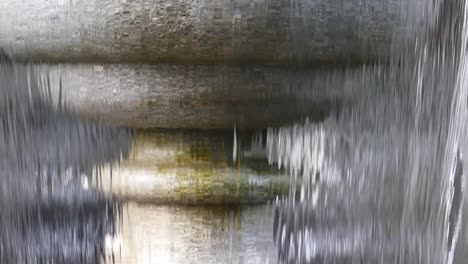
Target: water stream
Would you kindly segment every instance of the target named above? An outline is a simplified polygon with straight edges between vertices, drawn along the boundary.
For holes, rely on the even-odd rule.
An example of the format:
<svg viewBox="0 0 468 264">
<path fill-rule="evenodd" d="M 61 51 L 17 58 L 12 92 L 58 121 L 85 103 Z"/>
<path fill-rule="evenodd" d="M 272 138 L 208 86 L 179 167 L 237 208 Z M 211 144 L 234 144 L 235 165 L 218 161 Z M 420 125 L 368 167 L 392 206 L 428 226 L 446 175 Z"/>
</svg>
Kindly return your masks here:
<svg viewBox="0 0 468 264">
<path fill-rule="evenodd" d="M 2 54 L 0 62 L 0 200 L 2 211 L 0 218 L 0 263 L 99 263 L 104 253 L 104 239 L 106 235 L 115 233 L 115 224 L 121 205 L 117 198 L 105 194 L 97 188 L 90 188 L 86 182 L 100 181 L 97 177 L 93 179 L 91 175 L 99 175 L 100 165 L 118 160 L 128 155 L 129 145 L 129 133 L 125 130 L 112 128 L 76 119 L 63 103 L 53 104 L 51 99 L 48 79 L 30 65 L 18 65 L 10 61 L 8 57 Z"/>
<path fill-rule="evenodd" d="M 373 74 L 381 87 L 370 86 L 363 78 L 362 84 L 368 92 L 351 106 L 329 117 L 325 122 L 318 124 L 306 122 L 287 127 L 268 130 L 267 148 L 270 162 L 289 171 L 292 183 L 287 197 L 277 200 L 274 221 L 274 235 L 279 251 L 278 260 L 287 263 L 463 263 L 466 258 L 466 221 L 463 214 L 466 206 L 464 165 L 466 152 L 467 76 L 467 4 L 463 1 L 413 1 L 416 7 L 420 3 L 423 21 L 414 21 L 408 17 L 408 23 L 421 23 L 416 42 L 396 51 L 387 66 L 366 65 L 361 68 L 363 76 Z M 303 182 L 299 189 L 295 183 L 299 179 Z"/>
</svg>

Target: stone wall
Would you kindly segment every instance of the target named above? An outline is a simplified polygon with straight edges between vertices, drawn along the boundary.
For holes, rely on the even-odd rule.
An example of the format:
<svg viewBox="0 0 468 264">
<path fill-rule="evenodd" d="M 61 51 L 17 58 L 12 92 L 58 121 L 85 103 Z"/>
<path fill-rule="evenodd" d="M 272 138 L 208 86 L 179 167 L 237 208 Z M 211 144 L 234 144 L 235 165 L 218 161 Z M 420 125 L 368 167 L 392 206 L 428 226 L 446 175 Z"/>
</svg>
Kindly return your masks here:
<svg viewBox="0 0 468 264">
<path fill-rule="evenodd" d="M 372 1 L 368 0 L 203 0 L 4 0 L 0 2 L 0 46 L 17 59 L 55 62 L 142 63 L 152 64 L 165 62 L 190 63 L 289 63 L 293 62 L 310 63 L 361 62 L 386 57 L 389 53 L 392 33 L 396 32 L 396 36 L 404 35 L 400 10 L 404 9 L 403 0 Z"/>
<path fill-rule="evenodd" d="M 278 195 L 286 194 L 289 187 L 289 178 L 275 166 L 269 166 L 264 147 L 252 144 L 252 138 L 248 136 L 238 136 L 239 145 L 237 159 L 233 161 L 233 131 L 191 131 L 169 130 L 154 130 L 152 131 L 140 131 L 135 139 L 129 159 L 121 162 L 119 166 L 114 166 L 112 170 L 112 181 L 108 167 L 101 171 L 101 180 L 104 190 L 122 195 L 125 200 L 142 203 L 163 204 L 247 204 L 262 203 L 275 198 Z"/>
<path fill-rule="evenodd" d="M 314 120 L 322 120 L 335 108 L 353 102 L 353 98 L 369 92 L 361 89 L 369 86 L 378 88 L 381 84 L 377 82 L 380 72 L 374 70 L 383 66 L 346 68 L 332 67 L 313 67 L 307 68 L 259 66 L 193 65 L 133 65 L 114 64 L 110 65 L 71 65 L 39 66 L 45 75 L 50 75 L 52 89 L 58 89 L 60 80 L 64 101 L 80 115 L 109 122 L 116 125 L 140 128 L 154 127 L 165 128 L 193 128 L 210 129 L 214 128 L 231 129 L 235 126 L 243 128 L 259 128 L 287 124 L 307 117 Z M 57 100 L 58 90 L 52 90 Z M 369 81 L 372 85 L 362 85 Z"/>
</svg>

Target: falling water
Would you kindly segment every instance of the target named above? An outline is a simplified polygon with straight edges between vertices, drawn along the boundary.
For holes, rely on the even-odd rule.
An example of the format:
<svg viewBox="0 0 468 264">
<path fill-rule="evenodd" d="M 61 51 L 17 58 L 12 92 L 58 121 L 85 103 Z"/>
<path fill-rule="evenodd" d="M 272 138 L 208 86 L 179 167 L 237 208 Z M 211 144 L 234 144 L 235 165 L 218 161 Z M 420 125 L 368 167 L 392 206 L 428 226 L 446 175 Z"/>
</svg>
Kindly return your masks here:
<svg viewBox="0 0 468 264">
<path fill-rule="evenodd" d="M 395 43 L 391 60 L 383 65 L 364 65 L 360 72 L 365 93 L 352 104 L 336 111 L 325 122 L 318 124 L 307 121 L 290 126 L 268 130 L 266 143 L 270 163 L 274 163 L 290 172 L 291 182 L 288 196 L 277 200 L 274 219 L 274 238 L 278 246 L 279 260 L 286 263 L 465 263 L 468 244 L 466 239 L 468 232 L 464 212 L 467 205 L 465 195 L 466 138 L 468 77 L 467 60 L 468 20 L 468 4 L 462 0 L 421 1 L 410 2 L 402 11 L 415 10 L 422 16 L 408 16 L 407 23 L 418 28 L 418 32 L 407 44 Z"/>
<path fill-rule="evenodd" d="M 128 154 L 128 132 L 76 119 L 59 98 L 58 103 L 51 96 L 51 86 L 48 76 L 43 74 L 38 66 L 14 64 L 5 54 L 0 54 L 0 198 L 2 212 L 0 216 L 0 263 L 99 263 L 104 257 L 104 243 L 105 237 L 114 233 L 120 204 L 118 199 L 105 194 L 93 186 L 99 186 L 99 180 L 91 175 L 99 175 L 99 165 L 119 160 Z"/>
<path fill-rule="evenodd" d="M 360 93 L 339 107 L 321 123 L 306 121 L 285 127 L 267 129 L 266 150 L 270 163 L 288 171 L 291 182 L 288 195 L 275 201 L 273 235 L 278 248 L 278 261 L 286 263 L 464 263 L 468 256 L 468 226 L 464 224 L 468 207 L 465 193 L 467 137 L 468 55 L 468 4 L 461 0 L 414 0 L 402 5 L 401 12 L 411 30 L 395 32 L 390 44 L 393 53 L 390 60 L 345 71 L 333 70 L 326 79 L 330 86 L 351 87 Z M 121 203 L 118 197 L 103 193 L 100 188 L 101 165 L 117 162 L 128 154 L 130 132 L 77 119 L 63 102 L 59 83 L 59 99 L 53 98 L 51 89 L 55 89 L 49 80 L 47 67 L 13 63 L 6 55 L 0 54 L 0 206 L 0 263 L 100 263 L 105 257 L 105 241 L 116 232 Z M 293 52 L 309 47 L 303 43 L 312 35 L 319 46 L 329 41 L 322 30 L 329 24 L 314 19 L 328 11 L 308 0 L 290 0 L 291 16 L 289 38 Z M 189 213 L 179 212 L 175 219 L 182 219 L 187 226 L 203 223 L 203 228 L 193 227 L 195 236 L 202 237 L 216 221 L 206 221 L 197 217 L 186 220 Z M 234 42 L 239 42 L 242 14 L 236 11 L 232 22 Z M 240 140 L 235 127 L 233 161 L 239 163 Z M 254 155 L 262 151 L 263 138 L 259 133 L 249 154 Z M 212 248 L 219 249 L 225 236 L 213 234 Z M 264 233 L 262 228 L 247 223 L 247 233 Z M 163 222 L 156 214 L 178 209 L 153 209 L 155 223 Z M 231 233 L 226 246 L 232 251 L 235 235 Z M 229 210 L 229 231 L 236 222 Z M 151 237 L 158 237 L 160 233 L 141 229 Z M 132 211 L 142 215 L 145 210 L 137 206 Z M 250 247 L 258 246 L 246 235 Z M 382 1 L 397 7 L 395 1 Z M 324 84 L 323 90 L 335 92 Z M 180 235 L 189 229 L 181 228 Z M 207 261 L 202 253 L 198 258 Z M 309 89 L 309 96 L 316 96 Z"/>
</svg>

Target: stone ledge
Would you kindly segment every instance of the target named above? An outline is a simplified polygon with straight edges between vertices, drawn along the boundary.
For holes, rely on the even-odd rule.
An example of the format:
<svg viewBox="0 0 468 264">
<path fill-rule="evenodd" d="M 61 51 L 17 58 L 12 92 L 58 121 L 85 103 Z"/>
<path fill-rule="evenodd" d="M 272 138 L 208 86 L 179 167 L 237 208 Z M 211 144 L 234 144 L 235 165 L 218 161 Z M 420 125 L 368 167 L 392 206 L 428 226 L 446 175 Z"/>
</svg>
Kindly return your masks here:
<svg viewBox="0 0 468 264">
<path fill-rule="evenodd" d="M 170 128 L 231 129 L 236 125 L 242 128 L 260 128 L 281 125 L 305 118 L 322 120 L 336 107 L 344 103 L 354 101 L 354 96 L 361 96 L 370 91 L 364 91 L 363 87 L 378 87 L 378 73 L 373 74 L 373 67 L 337 68 L 322 67 L 306 68 L 261 66 L 191 65 L 72 65 L 38 66 L 45 75 L 50 75 L 53 95 L 57 98 L 60 79 L 62 84 L 64 99 L 79 115 L 108 122 L 115 125 L 140 128 Z M 363 82 L 372 82 L 368 86 L 362 85 Z"/>
<path fill-rule="evenodd" d="M 239 141 L 243 140 L 243 145 L 239 147 L 239 158 L 234 162 L 232 157 L 233 147 L 233 133 L 229 131 L 217 131 L 154 130 L 150 131 L 139 131 L 135 139 L 129 159 L 121 162 L 119 166 L 112 166 L 112 180 L 109 166 L 101 171 L 101 186 L 105 191 L 120 195 L 124 200 L 145 204 L 222 205 L 257 204 L 272 200 L 278 195 L 286 195 L 289 187 L 289 177 L 275 166 L 270 166 L 267 160 L 266 153 L 252 157 L 252 139 L 249 132 L 239 137 Z"/>
<path fill-rule="evenodd" d="M 144 63 L 148 64 L 163 63 L 264 63 L 281 64 L 294 62 L 311 63 L 361 62 L 384 59 L 389 55 L 392 35 L 404 37 L 407 23 L 402 22 L 401 10 L 405 8 L 407 0 L 365 1 L 294 0 L 290 1 L 236 0 L 123 0 L 119 1 L 97 0 L 75 0 L 71 1 L 53 0 L 3 0 L 0 4 L 0 48 L 3 48 L 17 60 L 28 60 L 67 63 Z"/>
</svg>

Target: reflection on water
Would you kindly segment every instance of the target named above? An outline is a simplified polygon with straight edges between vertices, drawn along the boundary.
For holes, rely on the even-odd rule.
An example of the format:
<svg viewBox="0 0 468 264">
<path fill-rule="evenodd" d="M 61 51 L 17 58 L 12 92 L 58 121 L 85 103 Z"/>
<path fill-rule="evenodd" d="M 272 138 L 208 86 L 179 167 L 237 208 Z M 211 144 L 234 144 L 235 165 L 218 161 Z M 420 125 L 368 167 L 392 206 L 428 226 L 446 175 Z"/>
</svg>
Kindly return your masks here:
<svg viewBox="0 0 468 264">
<path fill-rule="evenodd" d="M 276 251 L 271 233 L 272 220 L 271 215 L 271 207 L 267 206 L 225 207 L 199 207 L 142 205 L 135 203 L 129 203 L 124 208 L 123 213 L 122 230 L 116 238 L 108 240 L 107 249 L 114 248 L 116 255 L 116 264 L 180 264 L 191 263 L 195 264 L 242 263 L 276 263 Z"/>
</svg>

